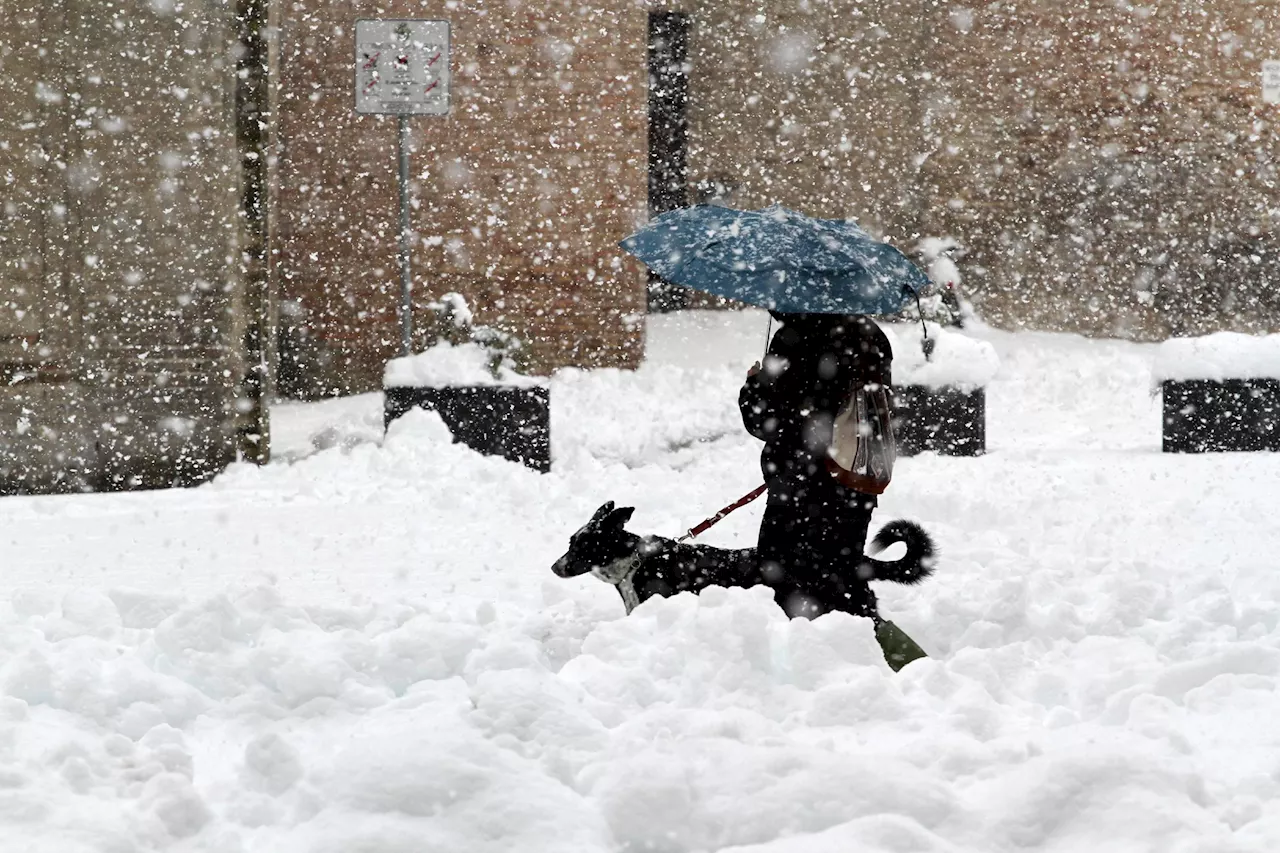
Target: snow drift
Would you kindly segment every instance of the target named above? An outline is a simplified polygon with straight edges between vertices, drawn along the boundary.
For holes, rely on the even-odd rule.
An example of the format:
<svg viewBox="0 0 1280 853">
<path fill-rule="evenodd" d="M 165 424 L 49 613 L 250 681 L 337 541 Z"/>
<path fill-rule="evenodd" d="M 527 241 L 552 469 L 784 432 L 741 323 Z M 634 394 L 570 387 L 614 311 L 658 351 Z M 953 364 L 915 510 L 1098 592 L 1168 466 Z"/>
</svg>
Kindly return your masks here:
<svg viewBox="0 0 1280 853">
<path fill-rule="evenodd" d="M 894 675 L 882 661 L 868 622 L 841 614 L 788 623 L 763 590 L 725 590 L 648 602 L 627 618 L 615 592 L 589 578 L 562 582 L 548 570 L 570 535 L 606 498 L 637 506 L 633 530 L 672 535 L 759 483 L 758 447 L 737 425 L 736 388 L 763 344 L 764 319 L 748 314 L 671 318 L 652 335 L 653 357 L 640 372 L 569 372 L 552 380 L 555 471 L 543 476 L 455 445 L 435 416 L 412 412 L 381 438 L 377 397 L 284 410 L 287 465 L 236 468 L 209 486 L 185 492 L 0 500 L 0 559 L 8 583 L 0 604 L 0 850 L 58 853 L 153 850 L 263 853 L 473 851 L 725 851 L 760 853 L 1079 850 L 1273 851 L 1280 842 L 1280 745 L 1271 733 L 1280 710 L 1280 529 L 1274 523 L 1280 460 L 1266 454 L 1160 455 L 1160 404 L 1148 392 L 1155 347 L 1053 335 L 970 332 L 999 351 L 1000 371 L 988 385 L 989 454 L 971 460 L 923 455 L 903 460 L 875 518 L 913 517 L 936 534 L 943 554 L 936 577 L 921 587 L 880 586 L 881 607 L 932 654 Z M 730 546 L 753 541 L 759 507 L 730 516 L 706 538 Z"/>
</svg>

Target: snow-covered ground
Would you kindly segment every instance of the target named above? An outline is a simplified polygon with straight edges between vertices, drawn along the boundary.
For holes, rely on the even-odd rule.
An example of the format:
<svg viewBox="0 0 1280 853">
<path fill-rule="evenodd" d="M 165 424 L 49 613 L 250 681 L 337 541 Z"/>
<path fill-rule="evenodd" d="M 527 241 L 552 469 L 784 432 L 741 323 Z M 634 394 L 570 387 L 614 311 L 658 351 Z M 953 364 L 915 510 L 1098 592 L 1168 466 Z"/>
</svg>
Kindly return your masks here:
<svg viewBox="0 0 1280 853">
<path fill-rule="evenodd" d="M 417 853 L 428 851 L 974 851 L 1271 851 L 1280 847 L 1280 457 L 1263 455 L 1164 456 L 1159 451 L 1159 401 L 1150 394 L 1153 347 L 1056 335 L 980 332 L 999 352 L 1001 371 L 988 390 L 990 454 L 976 459 L 903 459 L 877 518 L 915 517 L 936 534 L 944 554 L 936 578 L 917 588 L 880 587 L 882 608 L 934 655 L 894 675 L 883 663 L 867 622 L 842 615 L 787 623 L 763 591 L 722 591 L 649 602 L 625 619 L 618 596 L 592 579 L 557 580 L 548 569 L 574 530 L 607 498 L 638 507 L 632 529 L 675 534 L 758 484 L 757 445 L 740 430 L 735 404 L 738 382 L 765 342 L 760 314 L 691 315 L 654 321 L 647 365 L 637 372 L 565 372 L 552 381 L 555 470 L 547 476 L 466 451 L 428 414 L 406 416 L 383 441 L 376 396 L 276 410 L 278 463 L 264 470 L 238 467 L 206 487 L 183 492 L 0 500 L 0 852 L 151 851 Z M 706 535 L 713 544 L 751 544 L 760 508 L 748 507 Z"/>
</svg>

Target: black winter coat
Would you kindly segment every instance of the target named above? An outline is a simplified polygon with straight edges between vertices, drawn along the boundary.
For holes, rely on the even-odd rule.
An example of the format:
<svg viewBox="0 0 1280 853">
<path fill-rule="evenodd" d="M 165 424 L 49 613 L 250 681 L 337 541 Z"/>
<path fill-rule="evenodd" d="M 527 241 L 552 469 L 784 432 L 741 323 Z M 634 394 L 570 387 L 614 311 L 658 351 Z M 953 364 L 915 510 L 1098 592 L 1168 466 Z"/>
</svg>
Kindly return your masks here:
<svg viewBox="0 0 1280 853">
<path fill-rule="evenodd" d="M 816 599 L 832 600 L 831 586 L 840 588 L 861 562 L 869 521 L 877 499 L 839 485 L 827 470 L 826 458 L 833 424 L 859 376 L 890 385 L 892 353 L 888 339 L 873 321 L 863 316 L 815 315 L 774 315 L 783 323 L 772 339 L 762 369 L 743 384 L 739 401 L 745 428 L 765 443 L 760 460 L 769 495 L 756 550 L 762 569 L 781 606 L 791 615 L 819 615 L 809 603 Z M 873 616 L 876 601 L 864 583 L 858 585 L 866 594 L 851 598 L 849 612 Z"/>
<path fill-rule="evenodd" d="M 856 376 L 878 377 L 877 381 L 891 386 L 891 351 L 889 341 L 880 328 L 866 316 L 818 315 L 776 315 L 783 325 L 774 335 L 760 373 L 748 378 L 741 390 L 739 402 L 746 431 L 765 442 L 761 467 L 769 487 L 805 481 L 820 471 L 826 476 L 825 458 L 835 417 L 848 399 Z"/>
</svg>

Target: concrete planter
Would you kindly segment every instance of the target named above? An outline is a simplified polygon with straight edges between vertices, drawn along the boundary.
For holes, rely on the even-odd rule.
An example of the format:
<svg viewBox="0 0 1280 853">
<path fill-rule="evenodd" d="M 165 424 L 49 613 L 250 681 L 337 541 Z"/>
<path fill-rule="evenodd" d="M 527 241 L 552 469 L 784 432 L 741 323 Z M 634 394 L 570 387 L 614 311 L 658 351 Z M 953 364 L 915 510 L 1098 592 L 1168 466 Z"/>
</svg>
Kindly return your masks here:
<svg viewBox="0 0 1280 853">
<path fill-rule="evenodd" d="M 954 456 L 976 456 L 985 453 L 985 388 L 963 390 L 953 386 L 932 387 L 921 385 L 901 385 L 894 388 L 896 403 L 894 420 L 898 455 L 910 456 L 927 451 Z"/>
<path fill-rule="evenodd" d="M 1170 339 L 1159 345 L 1153 367 L 1154 387 L 1161 388 L 1163 401 L 1162 444 L 1164 452 L 1280 451 L 1280 335 L 1249 335 L 1232 332 L 1218 332 L 1206 336 Z"/>
<path fill-rule="evenodd" d="M 1194 453 L 1228 451 L 1263 451 L 1280 452 L 1280 380 L 1265 378 L 1250 379 L 1222 379 L 1165 380 L 1161 384 L 1163 395 L 1163 416 L 1162 445 L 1164 452 Z"/>
<path fill-rule="evenodd" d="M 389 387 L 385 388 L 384 421 L 387 425 L 415 406 L 438 412 L 456 440 L 483 454 L 499 456 L 544 473 L 551 471 L 549 389 L 544 386 L 467 385 L 442 387 Z"/>
<path fill-rule="evenodd" d="M 999 371 L 999 359 L 992 343 L 929 323 L 930 354 L 927 358 L 920 324 L 907 324 L 889 324 L 883 327 L 890 339 L 894 355 L 895 433 L 899 456 L 910 456 L 929 451 L 952 456 L 977 456 L 986 452 L 985 389 Z"/>
</svg>

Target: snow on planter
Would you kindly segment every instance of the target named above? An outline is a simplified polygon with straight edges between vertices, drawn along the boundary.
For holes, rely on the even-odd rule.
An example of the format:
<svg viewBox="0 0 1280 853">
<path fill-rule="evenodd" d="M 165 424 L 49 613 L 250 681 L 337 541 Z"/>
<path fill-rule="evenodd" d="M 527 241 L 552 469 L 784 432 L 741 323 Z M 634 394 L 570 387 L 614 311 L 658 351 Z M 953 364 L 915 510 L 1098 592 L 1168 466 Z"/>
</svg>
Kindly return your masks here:
<svg viewBox="0 0 1280 853">
<path fill-rule="evenodd" d="M 384 371 L 384 387 L 420 388 L 425 387 L 466 387 L 483 386 L 528 387 L 545 386 L 545 380 L 520 374 L 503 363 L 493 364 L 493 354 L 489 349 L 477 343 L 452 344 L 446 341 L 440 341 L 419 354 L 392 359 L 388 362 Z"/>
<path fill-rule="evenodd" d="M 1231 332 L 1221 332 L 1202 337 L 1169 339 L 1158 347 L 1152 377 L 1162 390 L 1163 404 L 1162 446 L 1165 452 L 1280 451 L 1280 335 L 1254 336 Z"/>
<path fill-rule="evenodd" d="M 927 360 L 922 349 L 922 330 L 919 324 L 884 326 L 892 346 L 898 449 L 899 455 L 913 455 L 925 451 L 934 451 L 945 455 L 972 456 L 985 452 L 985 388 L 999 370 L 999 359 L 992 344 L 930 324 L 929 337 L 935 347 Z"/>
<path fill-rule="evenodd" d="M 501 360 L 495 361 L 492 350 L 476 342 L 454 344 L 441 340 L 422 353 L 389 361 L 384 373 L 385 419 L 386 425 L 416 406 L 437 411 L 456 439 L 479 452 L 503 457 L 542 472 L 550 471 L 550 441 L 549 390 L 545 380 L 517 373 Z"/>
<path fill-rule="evenodd" d="M 1256 336 L 1232 332 L 1219 332 L 1207 336 L 1169 339 L 1158 346 L 1153 372 L 1156 382 L 1195 380 L 1261 379 L 1280 380 L 1280 334 Z"/>
<path fill-rule="evenodd" d="M 922 330 L 919 323 L 882 326 L 890 340 L 893 352 L 893 377 L 895 386 L 918 385 L 933 388 L 952 387 L 966 391 L 986 387 L 997 373 L 1000 363 L 994 347 L 990 343 L 948 330 L 934 324 L 929 324 L 929 338 L 934 341 L 934 351 L 927 361 L 922 350 Z"/>
</svg>

